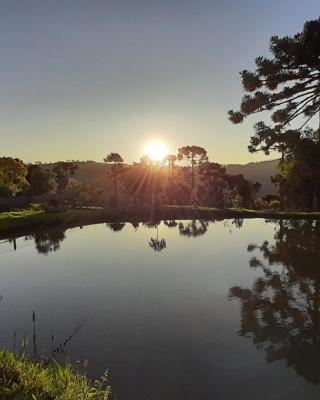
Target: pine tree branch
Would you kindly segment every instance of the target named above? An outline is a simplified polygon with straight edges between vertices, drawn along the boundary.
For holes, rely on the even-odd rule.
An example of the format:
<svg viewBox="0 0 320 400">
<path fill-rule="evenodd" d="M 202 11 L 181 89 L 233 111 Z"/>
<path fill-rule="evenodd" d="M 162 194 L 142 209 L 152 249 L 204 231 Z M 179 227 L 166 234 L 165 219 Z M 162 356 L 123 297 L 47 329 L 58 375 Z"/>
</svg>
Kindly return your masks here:
<svg viewBox="0 0 320 400">
<path fill-rule="evenodd" d="M 276 107 L 289 102 L 292 101 L 293 101 L 301 97 L 308 95 L 315 92 L 311 91 L 308 91 L 308 92 L 303 93 L 299 95 L 293 97 L 289 97 L 279 103 L 275 103 L 274 106 Z"/>
<path fill-rule="evenodd" d="M 319 108 L 303 123 L 297 130 L 299 131 L 312 119 L 315 115 L 316 114 L 319 112 Z"/>
</svg>

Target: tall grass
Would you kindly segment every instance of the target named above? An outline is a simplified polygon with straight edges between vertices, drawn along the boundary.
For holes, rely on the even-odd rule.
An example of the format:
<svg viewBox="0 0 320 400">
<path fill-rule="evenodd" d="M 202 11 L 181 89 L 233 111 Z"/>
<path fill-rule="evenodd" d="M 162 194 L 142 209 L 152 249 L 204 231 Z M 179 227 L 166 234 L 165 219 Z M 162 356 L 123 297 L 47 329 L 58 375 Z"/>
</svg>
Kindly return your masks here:
<svg viewBox="0 0 320 400">
<path fill-rule="evenodd" d="M 97 400 L 111 400 L 111 389 L 108 383 L 108 378 L 107 373 L 102 376 L 101 380 L 92 382 L 84 375 L 78 373 L 73 370 L 70 364 L 62 366 L 53 361 L 49 365 L 45 365 L 42 361 L 35 361 L 30 359 L 25 355 L 16 355 L 6 350 L 0 350 L 0 398 L 3 400 L 15 399 L 14 400 Z"/>
</svg>

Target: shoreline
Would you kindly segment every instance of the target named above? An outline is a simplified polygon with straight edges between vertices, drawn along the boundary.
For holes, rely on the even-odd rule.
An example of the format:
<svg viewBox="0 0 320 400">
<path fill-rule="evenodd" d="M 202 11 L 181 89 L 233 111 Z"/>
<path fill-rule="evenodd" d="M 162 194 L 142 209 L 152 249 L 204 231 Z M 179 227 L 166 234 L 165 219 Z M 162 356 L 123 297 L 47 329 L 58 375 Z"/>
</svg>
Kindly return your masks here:
<svg viewBox="0 0 320 400">
<path fill-rule="evenodd" d="M 320 219 L 320 212 L 259 211 L 239 208 L 235 209 L 219 209 L 207 207 L 183 206 L 165 206 L 156 210 L 152 210 L 144 208 L 119 209 L 115 208 L 85 208 L 54 212 L 36 211 L 26 210 L 22 211 L 4 212 L 0 213 L 0 239 L 8 239 L 33 233 L 39 231 L 55 228 L 63 230 L 76 227 L 100 223 L 131 222 L 139 222 L 169 220 L 173 220 L 214 219 L 214 220 L 231 219 L 261 218 L 266 219 Z"/>
</svg>

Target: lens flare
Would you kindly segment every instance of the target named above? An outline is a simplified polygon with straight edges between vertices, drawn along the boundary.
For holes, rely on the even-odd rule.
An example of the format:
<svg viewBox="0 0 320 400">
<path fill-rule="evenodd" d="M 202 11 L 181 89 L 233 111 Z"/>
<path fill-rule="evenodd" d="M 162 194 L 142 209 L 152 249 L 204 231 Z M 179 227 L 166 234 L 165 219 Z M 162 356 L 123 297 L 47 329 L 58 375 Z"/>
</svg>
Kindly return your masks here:
<svg viewBox="0 0 320 400">
<path fill-rule="evenodd" d="M 146 149 L 147 155 L 154 161 L 162 161 L 167 154 L 167 150 L 166 145 L 160 142 L 153 142 L 149 144 Z"/>
</svg>

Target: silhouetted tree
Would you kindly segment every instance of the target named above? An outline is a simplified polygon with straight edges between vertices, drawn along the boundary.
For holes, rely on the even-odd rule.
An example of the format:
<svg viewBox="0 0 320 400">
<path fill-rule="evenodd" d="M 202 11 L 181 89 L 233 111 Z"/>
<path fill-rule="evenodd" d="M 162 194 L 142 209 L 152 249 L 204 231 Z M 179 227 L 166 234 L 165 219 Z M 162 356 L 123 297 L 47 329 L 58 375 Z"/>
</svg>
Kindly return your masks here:
<svg viewBox="0 0 320 400">
<path fill-rule="evenodd" d="M 199 170 L 201 177 L 201 179 L 205 184 L 207 192 L 203 192 L 204 200 L 207 204 L 212 206 L 221 208 L 225 206 L 224 195 L 225 191 L 228 187 L 227 182 L 225 178 L 226 174 L 226 169 L 219 164 L 212 162 L 205 162 L 200 166 Z"/>
<path fill-rule="evenodd" d="M 194 146 L 185 146 L 178 149 L 178 152 L 177 157 L 180 162 L 182 160 L 186 160 L 190 161 L 191 165 L 191 187 L 192 193 L 191 197 L 196 195 L 195 194 L 195 176 L 194 167 L 200 164 L 206 160 L 208 159 L 207 156 L 207 152 L 204 148 L 197 146 L 192 145 Z"/>
<path fill-rule="evenodd" d="M 310 129 L 305 129 L 301 132 L 295 132 L 292 136 L 287 148 L 285 156 L 280 161 L 277 174 L 272 180 L 279 185 L 281 192 L 281 197 L 284 207 L 296 209 L 318 209 L 320 205 L 320 144 L 317 131 Z"/>
<path fill-rule="evenodd" d="M 167 155 L 164 160 L 166 162 L 168 162 L 169 170 L 169 176 L 172 181 L 173 174 L 173 170 L 175 165 L 175 163 L 177 160 L 178 159 L 176 155 Z"/>
<path fill-rule="evenodd" d="M 217 163 L 206 161 L 200 165 L 199 170 L 201 179 L 205 184 L 205 189 L 207 190 L 202 191 L 202 198 L 206 204 L 208 204 L 212 206 L 221 208 L 227 206 L 239 207 L 241 205 L 252 206 L 253 202 L 253 196 L 260 187 L 259 183 L 252 184 L 241 175 L 231 175 L 226 173 L 226 169 Z"/>
<path fill-rule="evenodd" d="M 229 111 L 230 120 L 235 123 L 240 123 L 247 116 L 264 111 L 272 111 L 273 126 L 267 126 L 262 122 L 255 124 L 256 134 L 251 140 L 250 151 L 263 150 L 267 155 L 271 149 L 279 149 L 282 153 L 284 141 L 289 140 L 283 134 L 283 129 L 294 121 L 300 124 L 299 130 L 320 111 L 319 87 L 320 83 L 320 19 L 306 22 L 303 31 L 291 37 L 287 36 L 283 37 L 273 36 L 270 41 L 270 48 L 273 58 L 259 57 L 255 58 L 256 70 L 252 72 L 245 70 L 240 73 L 245 94 L 241 102 L 240 111 L 235 112 Z M 300 119 L 304 119 L 302 125 Z"/>
<path fill-rule="evenodd" d="M 117 178 L 121 168 L 121 165 L 124 161 L 120 154 L 116 153 L 111 153 L 104 158 L 104 162 L 109 163 L 113 163 L 112 167 L 111 168 L 111 174 L 113 178 L 114 184 L 114 203 L 116 206 L 117 202 Z"/>
<path fill-rule="evenodd" d="M 320 130 L 303 129 L 320 111 L 320 99 L 319 95 L 320 75 L 320 19 L 305 22 L 303 31 L 293 36 L 287 36 L 283 37 L 273 36 L 270 41 L 270 48 L 273 58 L 260 57 L 256 58 L 256 70 L 252 72 L 245 70 L 240 73 L 245 94 L 240 105 L 240 111 L 229 111 L 229 118 L 234 123 L 241 123 L 247 116 L 262 112 L 271 112 L 272 123 L 269 125 L 262 121 L 255 123 L 255 134 L 251 139 L 249 147 L 250 152 L 262 151 L 268 155 L 271 149 L 281 152 L 281 161 L 278 174 L 273 181 L 279 185 L 281 209 L 285 206 L 299 207 L 299 204 L 313 204 L 315 208 L 319 206 L 318 185 L 314 188 L 314 183 L 318 181 L 318 172 L 320 165 Z M 311 188 L 312 193 L 307 201 L 299 199 L 295 203 L 295 184 L 297 180 L 305 189 L 312 181 Z M 291 204 L 286 203 L 289 198 Z"/>
</svg>

